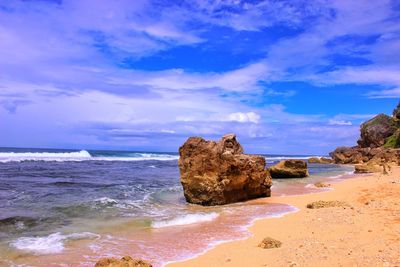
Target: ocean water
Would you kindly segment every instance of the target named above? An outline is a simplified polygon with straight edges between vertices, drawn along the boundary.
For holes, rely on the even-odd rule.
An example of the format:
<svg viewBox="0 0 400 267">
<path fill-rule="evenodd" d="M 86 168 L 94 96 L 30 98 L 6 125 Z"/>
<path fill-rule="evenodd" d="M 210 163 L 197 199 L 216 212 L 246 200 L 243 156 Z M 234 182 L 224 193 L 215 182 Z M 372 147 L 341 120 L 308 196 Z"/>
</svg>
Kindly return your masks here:
<svg viewBox="0 0 400 267">
<path fill-rule="evenodd" d="M 290 212 L 295 212 L 297 208 L 282 204 L 258 200 L 217 207 L 202 207 L 186 203 L 179 180 L 178 153 L 161 153 L 114 151 L 81 151 L 36 149 L 15 149 L 1 148 L 0 153 L 0 224 L 0 265 L 11 266 L 60 266 L 60 262 L 67 266 L 92 266 L 95 261 L 101 257 L 131 255 L 149 260 L 157 266 L 161 266 L 168 262 L 186 259 L 197 255 L 219 243 L 249 237 L 247 226 L 257 219 L 280 216 Z M 273 195 L 289 195 L 311 193 L 330 189 L 318 189 L 312 185 L 317 181 L 336 181 L 344 178 L 353 171 L 349 166 L 309 164 L 311 177 L 303 179 L 274 180 Z M 266 155 L 268 165 L 272 165 L 283 158 L 298 158 L 307 159 L 307 156 L 273 155 Z"/>
</svg>

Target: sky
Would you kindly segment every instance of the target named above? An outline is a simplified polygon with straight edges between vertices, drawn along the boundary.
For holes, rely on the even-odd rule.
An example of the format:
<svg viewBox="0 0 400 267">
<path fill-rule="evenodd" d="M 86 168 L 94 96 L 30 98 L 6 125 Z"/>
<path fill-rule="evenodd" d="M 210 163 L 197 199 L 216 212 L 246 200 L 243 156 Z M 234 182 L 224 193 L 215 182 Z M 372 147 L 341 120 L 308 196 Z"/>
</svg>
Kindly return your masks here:
<svg viewBox="0 0 400 267">
<path fill-rule="evenodd" d="M 390 114 L 400 99 L 400 1 L 362 1 L 306 0 L 292 1 L 262 0 L 256 1 L 228 0 L 113 0 L 24 0 L 0 0 L 0 146 L 87 149 L 113 149 L 175 152 L 189 136 L 200 136 L 216 140 L 226 133 L 235 133 L 247 153 L 292 154 L 326 154 L 337 147 L 354 145 L 359 135 L 359 124 L 379 113 Z"/>
</svg>

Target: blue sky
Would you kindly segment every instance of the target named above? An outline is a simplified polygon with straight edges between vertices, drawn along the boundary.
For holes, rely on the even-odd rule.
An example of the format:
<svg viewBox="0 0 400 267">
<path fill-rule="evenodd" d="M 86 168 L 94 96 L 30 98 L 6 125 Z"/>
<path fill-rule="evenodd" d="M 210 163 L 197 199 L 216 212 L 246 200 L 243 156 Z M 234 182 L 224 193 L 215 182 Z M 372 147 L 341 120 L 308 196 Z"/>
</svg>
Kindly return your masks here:
<svg viewBox="0 0 400 267">
<path fill-rule="evenodd" d="M 98 0 L 18 1 L 0 0 L 0 146 L 20 147 L 89 148 L 164 151 L 176 151 L 186 138 L 193 135 L 216 139 L 225 133 L 235 132 L 247 151 L 255 153 L 325 154 L 340 145 L 353 145 L 358 137 L 359 123 L 381 112 L 390 113 L 400 99 L 400 6 L 398 1 L 288 1 L 194 0 L 190 1 Z"/>
</svg>

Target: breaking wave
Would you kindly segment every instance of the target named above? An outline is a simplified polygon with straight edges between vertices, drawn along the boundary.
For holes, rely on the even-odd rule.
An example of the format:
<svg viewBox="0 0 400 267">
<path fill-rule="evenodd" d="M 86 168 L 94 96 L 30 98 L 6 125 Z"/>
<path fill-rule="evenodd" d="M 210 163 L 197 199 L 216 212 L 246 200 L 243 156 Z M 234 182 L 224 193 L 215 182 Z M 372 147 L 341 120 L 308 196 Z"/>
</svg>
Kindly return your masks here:
<svg viewBox="0 0 400 267">
<path fill-rule="evenodd" d="M 158 221 L 152 222 L 152 227 L 155 228 L 161 228 L 173 226 L 187 225 L 196 223 L 213 221 L 215 219 L 219 216 L 219 214 L 215 212 L 211 213 L 209 213 L 203 214 L 205 213 L 191 214 L 185 215 L 176 217 L 176 218 L 168 220 Z"/>
<path fill-rule="evenodd" d="M 0 152 L 0 162 L 10 162 L 33 161 L 79 161 L 91 159 L 92 157 L 89 152 L 85 150 L 82 150 L 78 152 L 56 152 L 58 153 L 52 152 Z"/>
<path fill-rule="evenodd" d="M 158 161 L 177 160 L 179 157 L 176 155 L 167 154 L 147 153 L 125 153 L 110 155 L 91 155 L 87 150 L 83 150 L 75 152 L 0 152 L 0 162 L 6 163 L 9 162 L 36 161 L 51 161 L 55 162 L 74 161 L 85 161 L 89 160 L 98 161 L 135 161 L 154 160 Z"/>
<path fill-rule="evenodd" d="M 34 254 L 38 255 L 47 254 L 54 254 L 62 252 L 64 249 L 64 242 L 68 240 L 93 239 L 101 237 L 96 234 L 88 232 L 77 233 L 67 234 L 65 235 L 58 232 L 47 236 L 39 237 L 22 237 L 15 240 L 10 243 L 10 246 L 16 249 L 21 250 L 25 252 Z"/>
</svg>

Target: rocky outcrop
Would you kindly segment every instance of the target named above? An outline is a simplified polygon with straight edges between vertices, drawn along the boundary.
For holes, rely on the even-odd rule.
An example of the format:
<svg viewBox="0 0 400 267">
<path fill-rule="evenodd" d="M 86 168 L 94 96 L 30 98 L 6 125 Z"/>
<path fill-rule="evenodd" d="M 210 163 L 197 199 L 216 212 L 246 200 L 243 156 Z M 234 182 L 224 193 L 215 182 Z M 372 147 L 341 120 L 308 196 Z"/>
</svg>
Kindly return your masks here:
<svg viewBox="0 0 400 267">
<path fill-rule="evenodd" d="M 365 122 L 361 125 L 360 130 L 361 137 L 357 142 L 359 146 L 363 148 L 367 147 L 374 148 L 379 147 L 384 145 L 387 138 L 393 135 L 397 131 L 395 120 L 391 117 L 384 114 L 380 114 Z"/>
<path fill-rule="evenodd" d="M 120 259 L 114 258 L 108 258 L 100 259 L 95 265 L 95 267 L 151 267 L 153 266 L 149 263 L 141 260 L 138 260 L 134 259 L 129 256 L 125 256 Z"/>
<path fill-rule="evenodd" d="M 359 164 L 355 165 L 355 169 L 354 173 L 361 173 L 359 174 L 365 173 L 369 173 L 382 172 L 383 167 L 379 164 L 374 163 L 370 162 L 372 163 L 367 163 Z"/>
<path fill-rule="evenodd" d="M 400 165 L 400 150 L 398 149 L 390 149 L 380 148 L 373 156 L 368 162 L 368 163 L 372 163 L 379 164 L 386 163 L 396 165 Z"/>
<path fill-rule="evenodd" d="M 336 164 L 357 164 L 361 163 L 366 162 L 372 158 L 375 152 L 376 153 L 377 153 L 376 149 L 367 148 L 353 147 L 338 147 L 335 151 L 331 152 L 330 155 Z"/>
<path fill-rule="evenodd" d="M 372 160 L 377 164 L 379 164 L 382 162 L 387 162 L 400 163 L 400 149 L 393 149 L 381 147 L 377 148 L 371 148 L 349 147 L 339 147 L 334 151 L 330 153 L 331 156 L 336 164 L 360 164 L 368 162 Z"/>
<path fill-rule="evenodd" d="M 301 160 L 284 160 L 282 161 L 281 161 L 277 164 L 271 167 L 269 170 L 272 178 L 303 178 L 309 176 L 309 175 L 306 162 Z"/>
<path fill-rule="evenodd" d="M 236 139 L 235 134 L 229 134 L 222 137 L 220 142 L 208 141 L 200 137 L 191 137 L 179 148 L 179 166 L 181 182 L 186 200 L 191 203 L 203 205 L 220 205 L 262 197 L 270 196 L 271 193 L 270 188 L 272 184 L 271 177 L 266 169 L 266 162 L 264 157 L 252 155 L 243 154 L 243 149 Z"/>
<path fill-rule="evenodd" d="M 356 173 L 380 172 L 384 167 L 385 163 L 399 165 L 400 161 L 400 103 L 393 112 L 393 116 L 391 117 L 384 114 L 380 114 L 360 125 L 360 138 L 357 142 L 359 146 L 349 147 L 340 147 L 329 154 L 331 156 L 335 163 L 346 164 L 358 164 L 355 168 Z"/>
<path fill-rule="evenodd" d="M 312 157 L 308 159 L 308 163 L 319 164 L 329 164 L 334 163 L 333 159 L 322 157 Z"/>
</svg>

